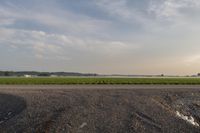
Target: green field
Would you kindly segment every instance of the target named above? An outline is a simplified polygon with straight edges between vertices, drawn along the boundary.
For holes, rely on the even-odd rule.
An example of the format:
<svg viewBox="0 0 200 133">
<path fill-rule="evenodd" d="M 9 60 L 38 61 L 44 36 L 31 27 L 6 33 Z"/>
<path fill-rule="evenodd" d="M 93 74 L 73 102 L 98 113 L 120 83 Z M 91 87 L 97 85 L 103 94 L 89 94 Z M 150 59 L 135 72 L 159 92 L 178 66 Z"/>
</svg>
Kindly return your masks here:
<svg viewBox="0 0 200 133">
<path fill-rule="evenodd" d="M 173 85 L 180 84 L 200 84 L 200 78 L 93 78 L 83 77 L 85 78 L 77 77 L 70 77 L 64 78 L 64 77 L 62 78 L 0 78 L 0 84 L 3 85 L 11 85 L 17 84 L 26 85 L 26 84 L 35 85 L 55 84 L 62 85 L 67 84 L 71 85 L 69 84 L 175 84 Z"/>
</svg>

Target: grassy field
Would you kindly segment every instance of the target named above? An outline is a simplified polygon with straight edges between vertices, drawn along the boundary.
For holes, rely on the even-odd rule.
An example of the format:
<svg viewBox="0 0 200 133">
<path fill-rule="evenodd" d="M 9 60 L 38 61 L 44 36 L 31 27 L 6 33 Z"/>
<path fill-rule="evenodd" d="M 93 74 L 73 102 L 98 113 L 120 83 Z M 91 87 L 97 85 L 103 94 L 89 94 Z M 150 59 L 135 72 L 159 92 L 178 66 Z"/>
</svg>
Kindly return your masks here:
<svg viewBox="0 0 200 133">
<path fill-rule="evenodd" d="M 172 85 L 181 84 L 200 84 L 200 78 L 93 78 L 83 77 L 85 78 L 77 77 L 64 77 L 62 78 L 0 78 L 0 83 L 1 85 L 5 85 L 10 84 L 10 85 L 19 84 L 25 85 L 28 84 L 32 85 L 37 84 L 35 85 L 55 84 L 62 85 L 67 84 L 71 85 L 69 84 L 174 84 Z"/>
</svg>

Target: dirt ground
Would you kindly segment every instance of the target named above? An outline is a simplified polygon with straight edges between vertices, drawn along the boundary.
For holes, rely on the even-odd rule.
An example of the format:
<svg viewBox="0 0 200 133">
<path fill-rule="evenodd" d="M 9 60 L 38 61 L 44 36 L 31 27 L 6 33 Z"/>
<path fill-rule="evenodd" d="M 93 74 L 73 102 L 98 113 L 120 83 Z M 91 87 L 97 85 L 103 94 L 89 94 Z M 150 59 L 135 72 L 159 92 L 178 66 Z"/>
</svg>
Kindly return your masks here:
<svg viewBox="0 0 200 133">
<path fill-rule="evenodd" d="M 200 86 L 188 86 L 180 85 L 176 86 L 146 85 L 95 85 L 47 86 L 16 86 L 0 86 L 0 132 L 11 133 L 15 132 L 18 133 L 93 133 L 162 133 L 160 132 L 169 133 L 200 133 Z"/>
</svg>

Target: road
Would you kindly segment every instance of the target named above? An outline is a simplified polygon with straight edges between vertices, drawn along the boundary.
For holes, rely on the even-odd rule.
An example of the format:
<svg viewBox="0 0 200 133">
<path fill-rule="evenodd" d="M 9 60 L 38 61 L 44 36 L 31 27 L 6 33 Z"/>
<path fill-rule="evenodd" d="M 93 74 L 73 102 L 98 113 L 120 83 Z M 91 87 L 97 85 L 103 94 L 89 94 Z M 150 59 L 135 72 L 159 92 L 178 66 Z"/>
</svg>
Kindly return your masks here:
<svg viewBox="0 0 200 133">
<path fill-rule="evenodd" d="M 181 133 L 196 132 L 200 132 L 199 124 L 200 124 L 200 85 L 39 85 L 5 85 L 0 87 L 0 131 L 7 133 L 19 132 L 20 133 L 36 133 L 40 132 L 53 133 L 110 133 L 130 133 L 135 132 L 146 133 L 153 132 L 157 133 L 164 132 L 169 133 L 183 132 Z"/>
<path fill-rule="evenodd" d="M 184 89 L 186 91 L 185 89 L 190 89 L 194 90 L 195 89 L 199 90 L 200 89 L 200 85 L 0 85 L 0 90 L 9 89 L 27 89 L 25 90 L 30 89 L 28 90 L 32 89 L 36 90 L 41 89 L 74 89 L 106 89 L 104 90 L 111 89 L 136 89 L 134 90 L 141 89 L 169 89 L 167 90 L 173 89 L 171 90 L 178 89 Z"/>
</svg>

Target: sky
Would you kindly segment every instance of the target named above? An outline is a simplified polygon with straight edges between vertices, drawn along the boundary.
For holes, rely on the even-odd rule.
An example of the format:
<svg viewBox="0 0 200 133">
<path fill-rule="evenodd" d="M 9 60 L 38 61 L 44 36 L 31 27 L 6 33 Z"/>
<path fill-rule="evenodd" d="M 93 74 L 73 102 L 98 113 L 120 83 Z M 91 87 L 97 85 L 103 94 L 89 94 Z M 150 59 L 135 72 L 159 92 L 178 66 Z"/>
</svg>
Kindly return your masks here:
<svg viewBox="0 0 200 133">
<path fill-rule="evenodd" d="M 200 70 L 200 0 L 44 0 L 0 0 L 0 70 L 29 71 L 54 71 L 77 72 L 89 73 L 110 74 L 158 74 L 181 75 L 186 75 L 197 74 Z"/>
</svg>

